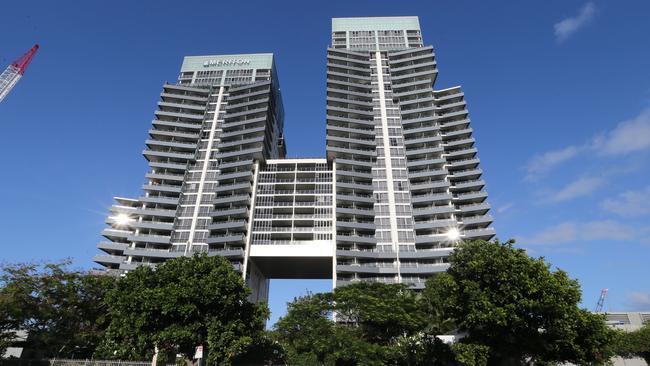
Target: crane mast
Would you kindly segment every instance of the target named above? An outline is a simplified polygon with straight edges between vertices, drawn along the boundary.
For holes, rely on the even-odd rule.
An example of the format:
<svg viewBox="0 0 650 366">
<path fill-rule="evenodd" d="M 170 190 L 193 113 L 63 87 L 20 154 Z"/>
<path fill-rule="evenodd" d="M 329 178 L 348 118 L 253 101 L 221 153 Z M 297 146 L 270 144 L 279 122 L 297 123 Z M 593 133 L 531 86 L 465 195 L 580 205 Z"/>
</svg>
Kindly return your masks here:
<svg viewBox="0 0 650 366">
<path fill-rule="evenodd" d="M 0 75 L 0 103 L 5 98 L 21 78 L 39 47 L 37 43 L 30 50 L 7 67 Z"/>
<path fill-rule="evenodd" d="M 600 296 L 595 309 L 595 312 L 598 313 L 602 312 L 604 305 L 605 300 L 608 292 L 608 289 L 602 289 L 600 295 Z"/>
</svg>

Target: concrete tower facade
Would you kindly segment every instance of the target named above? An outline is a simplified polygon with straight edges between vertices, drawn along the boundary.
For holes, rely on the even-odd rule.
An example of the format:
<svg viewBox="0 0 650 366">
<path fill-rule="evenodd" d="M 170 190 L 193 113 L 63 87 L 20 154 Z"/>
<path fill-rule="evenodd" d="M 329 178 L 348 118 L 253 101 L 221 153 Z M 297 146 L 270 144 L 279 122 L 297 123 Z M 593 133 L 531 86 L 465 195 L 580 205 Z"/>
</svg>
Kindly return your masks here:
<svg viewBox="0 0 650 366">
<path fill-rule="evenodd" d="M 283 133 L 284 113 L 277 74 L 272 54 L 258 54 L 185 57 L 177 83 L 164 85 L 143 155 L 151 165 L 143 195 L 135 199 L 117 198 L 102 234 L 107 239 L 97 246 L 107 254 L 96 255 L 93 260 L 112 270 L 127 271 L 141 265 L 155 265 L 169 258 L 204 253 L 228 257 L 252 287 L 254 300 L 267 299 L 269 278 L 330 278 L 334 287 L 358 281 L 410 284 L 420 289 L 428 276 L 447 269 L 446 258 L 460 240 L 494 237 L 481 171 L 463 93 L 459 86 L 435 91 L 436 63 L 432 47 L 424 45 L 417 17 L 389 17 L 385 18 L 337 18 L 332 20 L 332 45 L 327 49 L 326 157 L 318 159 L 287 159 Z"/>
<path fill-rule="evenodd" d="M 424 46 L 417 17 L 385 17 L 381 18 L 340 18 L 332 20 L 332 43 L 327 55 L 327 158 L 336 168 L 337 283 L 342 284 L 357 280 L 410 283 L 415 287 L 422 287 L 426 278 L 447 268 L 446 259 L 459 239 L 488 239 L 494 236 L 484 186 L 463 92 L 457 87 L 440 90 L 433 89 L 437 74 L 435 55 L 431 46 Z"/>
</svg>

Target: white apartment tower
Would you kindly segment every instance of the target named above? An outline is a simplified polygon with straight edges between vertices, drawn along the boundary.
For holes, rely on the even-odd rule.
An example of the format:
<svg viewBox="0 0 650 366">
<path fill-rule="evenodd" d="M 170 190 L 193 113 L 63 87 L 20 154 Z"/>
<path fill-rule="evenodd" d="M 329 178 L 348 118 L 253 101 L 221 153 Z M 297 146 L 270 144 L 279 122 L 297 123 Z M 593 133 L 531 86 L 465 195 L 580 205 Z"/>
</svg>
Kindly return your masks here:
<svg viewBox="0 0 650 366">
<path fill-rule="evenodd" d="M 142 196 L 135 199 L 117 198 L 102 234 L 107 239 L 97 246 L 107 254 L 97 255 L 93 260 L 111 269 L 127 271 L 141 265 L 154 265 L 170 258 L 203 253 L 228 257 L 253 288 L 253 299 L 266 299 L 269 278 L 330 278 L 334 288 L 355 281 L 406 283 L 421 289 L 426 278 L 449 267 L 445 260 L 459 241 L 494 237 L 488 203 L 463 93 L 459 87 L 434 90 L 437 71 L 433 47 L 424 45 L 417 17 L 382 17 L 378 18 L 336 18 L 332 20 L 332 43 L 327 52 L 326 158 L 314 159 L 287 159 L 282 130 L 284 115 L 278 79 L 272 54 L 255 54 L 185 57 L 177 83 L 164 85 L 143 155 L 151 167 Z"/>
</svg>

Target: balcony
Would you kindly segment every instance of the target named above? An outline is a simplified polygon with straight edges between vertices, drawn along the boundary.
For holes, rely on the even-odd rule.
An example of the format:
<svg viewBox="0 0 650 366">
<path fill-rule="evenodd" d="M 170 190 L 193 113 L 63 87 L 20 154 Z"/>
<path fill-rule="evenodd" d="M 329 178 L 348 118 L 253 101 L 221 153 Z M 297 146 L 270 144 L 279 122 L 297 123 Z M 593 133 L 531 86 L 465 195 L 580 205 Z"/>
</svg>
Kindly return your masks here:
<svg viewBox="0 0 650 366">
<path fill-rule="evenodd" d="M 225 138 L 220 142 L 219 147 L 220 150 L 228 147 L 248 145 L 255 144 L 259 144 L 263 142 L 266 136 L 262 135 L 263 136 L 256 136 L 248 138 L 236 138 L 234 137 L 226 139 Z"/>
<path fill-rule="evenodd" d="M 241 117 L 252 114 L 260 114 L 260 118 L 263 113 L 265 116 L 268 111 L 268 106 L 265 106 L 261 108 L 253 108 L 245 110 L 235 112 L 231 112 L 229 111 L 226 116 L 226 120 L 224 124 L 224 127 L 229 124 L 233 122 L 240 122 L 238 121 L 234 121 L 232 120 L 238 117 Z"/>
<path fill-rule="evenodd" d="M 416 235 L 415 242 L 417 244 L 434 244 L 444 242 L 449 242 L 449 238 L 447 234 L 441 233 L 440 234 L 420 235 Z"/>
<path fill-rule="evenodd" d="M 487 228 L 468 230 L 462 231 L 461 239 L 469 240 L 471 239 L 474 240 L 480 239 L 485 240 L 490 240 L 496 233 L 494 228 L 489 227 Z"/>
<path fill-rule="evenodd" d="M 150 161 L 149 166 L 154 169 L 165 169 L 174 170 L 176 171 L 180 174 L 184 174 L 185 171 L 187 167 L 187 162 L 183 162 L 157 161 Z"/>
<path fill-rule="evenodd" d="M 183 131 L 179 131 L 175 129 L 171 130 L 159 129 L 155 129 L 151 128 L 148 132 L 150 136 L 163 136 L 171 138 L 179 139 L 179 140 L 192 143 L 196 143 L 199 138 L 199 133 L 190 133 Z"/>
<path fill-rule="evenodd" d="M 454 247 L 445 247 L 443 248 L 419 249 L 413 252 L 404 252 L 400 253 L 400 259 L 427 259 L 442 258 L 447 257 L 454 251 Z"/>
<path fill-rule="evenodd" d="M 477 203 L 479 204 L 475 204 L 463 205 L 457 206 L 457 212 L 466 213 L 471 213 L 477 215 L 483 215 L 489 211 L 490 207 L 491 206 L 487 203 Z"/>
<path fill-rule="evenodd" d="M 351 148 L 327 145 L 326 150 L 327 154 L 333 158 L 360 155 L 368 157 L 376 157 L 376 149 L 372 148 L 361 148 L 357 147 Z"/>
<path fill-rule="evenodd" d="M 112 255 L 121 254 L 127 247 L 128 249 L 129 244 L 125 243 L 109 242 L 100 242 L 97 246 L 98 249 L 102 250 L 107 253 Z"/>
<path fill-rule="evenodd" d="M 341 206 L 337 205 L 336 210 L 336 214 L 344 214 L 364 216 L 374 216 L 374 210 L 370 208 L 356 206 Z"/>
<path fill-rule="evenodd" d="M 455 226 L 459 225 L 458 224 L 457 220 L 453 219 L 442 219 L 438 220 L 416 221 L 415 224 L 415 229 L 418 230 L 426 229 L 445 228 Z"/>
<path fill-rule="evenodd" d="M 131 227 L 142 229 L 150 229 L 167 231 L 171 231 L 173 226 L 173 222 L 150 221 L 135 221 L 131 223 Z"/>
<path fill-rule="evenodd" d="M 170 118 L 185 119 L 189 120 L 202 121 L 205 114 L 201 113 L 193 114 L 188 113 L 176 112 L 158 110 L 154 112 L 158 116 L 162 116 Z"/>
<path fill-rule="evenodd" d="M 230 220 L 226 221 L 222 221 L 214 222 L 207 227 L 211 230 L 236 229 L 244 230 L 246 228 L 247 222 L 244 220 Z"/>
<path fill-rule="evenodd" d="M 231 184 L 227 184 L 219 185 L 215 190 L 215 192 L 225 192 L 229 191 L 242 192 L 250 193 L 252 190 L 252 183 L 250 182 L 243 182 L 241 183 Z"/>
<path fill-rule="evenodd" d="M 337 264 L 336 268 L 337 272 L 348 273 L 359 273 L 388 274 L 392 274 L 397 273 L 397 268 L 395 264 L 365 263 L 363 264 Z"/>
<path fill-rule="evenodd" d="M 376 227 L 374 223 L 374 222 L 367 221 L 369 222 L 362 222 L 351 220 L 339 219 L 338 218 L 336 222 L 336 226 L 337 228 L 341 228 L 362 229 L 375 230 Z"/>
<path fill-rule="evenodd" d="M 159 204 L 170 205 L 174 206 L 178 205 L 179 199 L 178 197 L 160 196 L 142 196 L 137 198 L 139 201 L 144 203 Z"/>
<path fill-rule="evenodd" d="M 458 130 L 451 130 L 445 131 L 442 136 L 449 139 L 453 138 L 457 138 L 461 136 L 465 138 L 469 138 L 469 137 L 473 131 L 472 128 L 467 127 L 467 128 L 462 129 Z"/>
<path fill-rule="evenodd" d="M 336 252 L 337 257 L 346 258 L 366 258 L 389 259 L 393 259 L 397 257 L 397 254 L 394 252 L 379 252 L 374 250 L 366 249 L 362 249 L 348 248 L 344 249 L 338 248 Z"/>
<path fill-rule="evenodd" d="M 466 149 L 472 148 L 475 142 L 474 138 L 462 138 L 458 139 L 450 140 L 445 140 L 443 144 L 443 146 L 447 152 L 453 149 L 465 148 Z"/>
<path fill-rule="evenodd" d="M 440 96 L 437 96 L 436 94 L 436 100 L 439 101 L 445 101 L 450 100 L 461 99 L 464 97 L 464 93 L 459 90 L 458 92 L 452 94 L 448 94 Z M 435 90 L 434 93 L 435 95 Z"/>
<path fill-rule="evenodd" d="M 207 243 L 210 244 L 215 244 L 238 243 L 243 243 L 244 239 L 244 235 L 240 233 L 236 234 L 228 234 L 211 236 L 207 239 Z"/>
<path fill-rule="evenodd" d="M 172 218 L 175 217 L 176 211 L 175 209 L 167 209 L 147 208 L 139 208 L 133 211 L 133 213 L 137 215 L 143 216 L 160 217 Z"/>
<path fill-rule="evenodd" d="M 448 193 L 437 193 L 433 194 L 417 195 L 412 195 L 411 202 L 415 204 L 415 203 L 436 202 L 445 202 L 449 201 L 453 198 L 452 194 Z"/>
<path fill-rule="evenodd" d="M 337 242 L 354 243 L 358 243 L 375 244 L 376 242 L 374 235 L 369 235 L 349 233 L 337 233 L 336 238 Z"/>
<path fill-rule="evenodd" d="M 337 180 L 336 185 L 337 188 L 341 187 L 339 188 L 355 189 L 371 191 L 373 190 L 372 185 L 371 183 L 359 182 L 355 182 L 341 181 Z"/>
<path fill-rule="evenodd" d="M 109 240 L 118 239 L 127 239 L 129 235 L 133 235 L 133 232 L 129 230 L 107 229 L 103 229 L 105 230 L 102 230 L 101 235 L 109 239 Z"/>
<path fill-rule="evenodd" d="M 419 183 L 415 184 L 411 184 L 411 191 L 425 190 L 432 189 L 441 188 L 445 188 L 450 186 L 449 182 L 445 180 L 435 180 L 437 181 L 432 181 Z"/>
<path fill-rule="evenodd" d="M 241 248 L 227 248 L 223 249 L 219 248 L 220 249 L 209 249 L 208 252 L 208 256 L 221 256 L 230 258 L 232 257 L 236 258 L 245 256 L 244 255 L 244 250 Z M 241 268 L 238 269 L 236 265 L 235 269 L 238 270 Z"/>
<path fill-rule="evenodd" d="M 476 168 L 480 162 L 480 159 L 476 158 L 465 158 L 467 159 L 448 160 L 449 167 L 453 168 L 464 167 L 467 169 L 474 168 Z"/>
<path fill-rule="evenodd" d="M 453 191 L 471 190 L 474 191 L 482 189 L 485 185 L 485 181 L 481 179 L 477 179 L 475 180 L 468 180 L 455 182 L 454 185 L 449 188 Z"/>
<path fill-rule="evenodd" d="M 337 202 L 340 201 L 361 202 L 369 203 L 374 204 L 375 200 L 373 196 L 371 195 L 365 195 L 338 193 L 337 192 L 336 198 Z"/>
<path fill-rule="evenodd" d="M 439 157 L 423 157 L 425 158 L 413 159 L 408 159 L 407 163 L 407 167 L 411 168 L 414 167 L 425 165 L 440 165 L 445 163 L 447 161 L 443 158 Z"/>
<path fill-rule="evenodd" d="M 234 203 L 248 203 L 250 200 L 251 196 L 247 194 L 240 194 L 236 195 L 218 196 L 214 199 L 213 203 L 218 206 Z"/>
<path fill-rule="evenodd" d="M 493 222 L 493 220 L 492 216 L 488 215 L 477 215 L 475 216 L 463 216 L 459 218 L 460 224 L 464 226 L 480 226 L 484 225 L 486 226 L 491 223 Z"/>
<path fill-rule="evenodd" d="M 450 265 L 447 263 L 437 263 L 433 264 L 425 263 L 416 263 L 411 266 L 406 266 L 404 262 L 400 267 L 400 273 L 405 274 L 432 274 L 446 271 Z"/>
<path fill-rule="evenodd" d="M 155 161 L 158 159 L 169 159 L 188 160 L 192 160 L 194 157 L 194 153 L 182 153 L 174 151 L 162 151 L 148 150 L 144 150 L 142 153 L 148 161 Z"/>
<path fill-rule="evenodd" d="M 457 204 L 464 203 L 480 203 L 484 201 L 487 197 L 487 192 L 483 191 L 474 191 L 476 192 L 461 193 L 454 195 L 454 200 Z"/>
<path fill-rule="evenodd" d="M 180 256 L 180 253 L 170 252 L 169 249 L 147 248 L 129 248 L 125 250 L 125 255 L 137 257 L 152 258 L 167 259 L 174 258 Z"/>
<path fill-rule="evenodd" d="M 470 168 L 472 169 L 459 170 L 451 171 L 450 174 L 449 179 L 452 180 L 465 178 L 472 179 L 478 179 L 482 174 L 483 173 L 481 169 L 475 168 Z"/>
<path fill-rule="evenodd" d="M 169 98 L 184 100 L 190 100 L 198 102 L 207 103 L 208 97 L 207 99 L 207 94 L 204 95 L 206 96 L 177 94 L 173 93 L 164 92 L 159 95 L 164 99 Z M 167 84 L 166 87 L 169 87 L 173 84 Z M 176 87 L 176 84 L 172 86 Z"/>
<path fill-rule="evenodd" d="M 195 142 L 179 141 L 174 141 L 155 139 L 147 139 L 145 142 L 146 146 L 153 149 L 153 146 L 157 146 L 167 148 L 171 148 L 181 150 L 186 150 L 194 152 L 196 149 L 197 145 Z"/>
<path fill-rule="evenodd" d="M 337 166 L 337 173 L 340 166 L 348 165 L 351 166 L 360 166 L 369 167 L 369 168 L 373 167 L 375 163 L 373 158 L 367 159 L 360 159 L 356 157 L 350 156 L 336 158 Z"/>
<path fill-rule="evenodd" d="M 456 127 L 468 127 L 470 123 L 470 120 L 466 118 L 462 118 L 462 119 L 453 120 L 449 120 L 445 122 L 442 122 L 441 129 L 442 130 L 444 131 L 451 128 Z"/>
<path fill-rule="evenodd" d="M 128 241 L 137 242 L 143 242 L 161 244 L 170 244 L 170 236 L 166 235 L 161 235 L 139 234 L 132 234 L 127 237 Z"/>
<path fill-rule="evenodd" d="M 243 148 L 235 150 L 225 151 L 217 153 L 217 158 L 222 159 L 231 158 L 236 157 L 241 160 L 244 157 L 253 155 L 252 156 L 257 158 L 261 158 L 264 150 L 264 146 L 257 146 L 259 147 L 247 148 Z"/>
<path fill-rule="evenodd" d="M 407 148 L 406 151 L 406 155 L 407 157 L 417 155 L 423 155 L 428 154 L 441 153 L 444 151 L 443 147 L 427 147 L 425 148 L 417 148 L 419 149 Z"/>
<path fill-rule="evenodd" d="M 99 264 L 104 265 L 109 267 L 113 267 L 120 264 L 127 259 L 126 258 L 125 256 L 96 254 L 98 255 L 93 255 L 93 261 Z"/>
<path fill-rule="evenodd" d="M 449 171 L 446 169 L 424 169 L 419 171 L 409 170 L 409 171 L 408 175 L 409 179 L 421 178 L 426 177 L 445 176 L 449 174 Z"/>
<path fill-rule="evenodd" d="M 216 209 L 212 211 L 213 218 L 214 217 L 248 217 L 249 212 L 247 206 L 241 207 L 228 208 L 220 209 Z"/>
<path fill-rule="evenodd" d="M 405 141 L 405 145 L 407 146 L 415 144 L 425 143 L 440 142 L 442 141 L 442 136 L 437 135 L 425 136 L 420 137 L 420 136 L 413 134 L 411 134 L 407 136 L 409 136 Z"/>
</svg>

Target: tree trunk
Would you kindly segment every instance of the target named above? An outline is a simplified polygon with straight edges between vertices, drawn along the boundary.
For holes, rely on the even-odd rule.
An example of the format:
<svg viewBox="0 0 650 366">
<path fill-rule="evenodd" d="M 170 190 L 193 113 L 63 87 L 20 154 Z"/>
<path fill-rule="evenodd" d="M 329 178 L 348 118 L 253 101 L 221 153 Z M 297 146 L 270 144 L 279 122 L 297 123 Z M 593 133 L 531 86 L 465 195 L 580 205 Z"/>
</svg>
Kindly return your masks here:
<svg viewBox="0 0 650 366">
<path fill-rule="evenodd" d="M 155 345 L 154 356 L 153 354 L 152 362 L 152 366 L 156 366 L 157 364 L 157 362 L 159 350 L 157 345 Z"/>
</svg>

